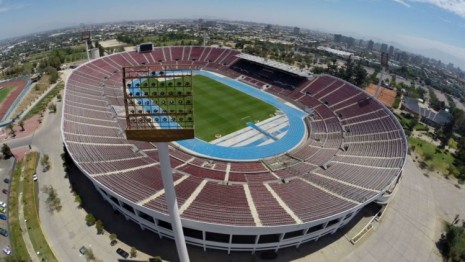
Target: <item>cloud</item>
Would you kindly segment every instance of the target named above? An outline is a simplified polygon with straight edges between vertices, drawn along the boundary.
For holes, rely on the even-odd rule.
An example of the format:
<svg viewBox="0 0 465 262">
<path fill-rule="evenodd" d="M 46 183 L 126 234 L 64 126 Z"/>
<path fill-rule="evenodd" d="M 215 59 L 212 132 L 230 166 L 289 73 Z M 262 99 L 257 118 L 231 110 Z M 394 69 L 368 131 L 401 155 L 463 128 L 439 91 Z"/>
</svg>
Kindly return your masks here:
<svg viewBox="0 0 465 262">
<path fill-rule="evenodd" d="M 409 4 L 402 0 L 393 0 L 393 1 L 405 6 L 406 7 L 410 8 L 410 4 Z"/>
<path fill-rule="evenodd" d="M 22 4 L 11 4 L 5 1 L 1 0 L 0 1 L 0 13 L 8 12 L 9 11 L 26 7 L 28 5 Z"/>
<path fill-rule="evenodd" d="M 393 0 L 399 3 L 402 2 L 406 3 L 407 2 L 416 2 L 429 4 L 434 5 L 440 8 L 453 13 L 464 18 L 465 18 L 465 0 Z"/>
</svg>

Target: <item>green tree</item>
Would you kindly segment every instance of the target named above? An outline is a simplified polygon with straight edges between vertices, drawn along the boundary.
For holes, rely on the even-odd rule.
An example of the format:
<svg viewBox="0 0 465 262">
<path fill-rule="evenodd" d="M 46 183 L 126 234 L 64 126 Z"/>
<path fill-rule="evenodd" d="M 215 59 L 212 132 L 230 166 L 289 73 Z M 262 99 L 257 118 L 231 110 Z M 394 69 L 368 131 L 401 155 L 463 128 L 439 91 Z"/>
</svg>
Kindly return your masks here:
<svg viewBox="0 0 465 262">
<path fill-rule="evenodd" d="M 2 154 L 4 159 L 8 159 L 13 156 L 12 152 L 10 148 L 7 144 L 3 143 L 1 150 Z"/>
<path fill-rule="evenodd" d="M 41 159 L 40 162 L 43 168 L 44 173 L 45 172 L 49 170 L 50 168 L 50 162 L 48 154 L 44 154 Z"/>
<path fill-rule="evenodd" d="M 132 245 L 130 252 L 130 256 L 133 258 L 137 256 L 137 249 L 133 246 Z"/>
<path fill-rule="evenodd" d="M 57 193 L 53 186 L 44 186 L 42 189 L 43 192 L 49 196 L 47 197 L 46 202 L 47 206 L 48 204 L 49 212 L 53 213 L 55 211 L 59 212 L 61 209 L 62 208 L 61 203 L 61 199 L 59 198 Z"/>
<path fill-rule="evenodd" d="M 57 68 L 49 66 L 45 68 L 45 72 L 49 75 L 49 83 L 52 84 L 56 83 L 59 77 L 58 73 Z M 58 68 L 58 70 L 61 66 L 61 62 L 60 65 Z"/>
<path fill-rule="evenodd" d="M 16 135 L 14 128 L 12 124 L 10 124 L 6 127 L 10 130 L 10 133 L 12 136 L 13 137 L 17 136 Z"/>
<path fill-rule="evenodd" d="M 56 106 L 54 103 L 50 103 L 48 107 L 48 108 L 50 112 L 51 113 L 55 113 L 57 111 L 57 107 Z"/>
<path fill-rule="evenodd" d="M 433 159 L 433 154 L 429 152 L 425 152 L 423 156 L 423 157 L 425 161 L 429 161 Z"/>
<path fill-rule="evenodd" d="M 22 120 L 21 119 L 18 123 L 19 127 L 20 125 L 21 131 L 25 131 L 24 126 L 24 121 Z"/>
<path fill-rule="evenodd" d="M 445 226 L 445 238 L 441 240 L 443 241 L 443 246 L 442 253 L 445 258 L 449 261 L 454 262 L 461 262 L 465 261 L 465 227 L 461 226 L 456 226 L 452 224 L 448 223 Z"/>
<path fill-rule="evenodd" d="M 90 248 L 88 248 L 86 254 L 85 254 L 87 262 L 88 261 L 95 261 L 96 259 L 96 258 L 92 249 Z"/>
<path fill-rule="evenodd" d="M 149 262 L 162 262 L 163 261 L 161 257 L 160 256 L 156 256 L 156 257 L 149 258 Z"/>
<path fill-rule="evenodd" d="M 115 233 L 111 233 L 109 236 L 110 241 L 111 241 L 110 243 L 112 246 L 116 244 L 117 240 L 117 235 Z"/>
<path fill-rule="evenodd" d="M 82 197 L 81 199 L 80 195 L 76 194 L 75 197 L 75 202 L 78 203 L 78 207 L 81 208 L 82 206 Z"/>
<path fill-rule="evenodd" d="M 96 222 L 96 220 L 94 216 L 92 214 L 88 213 L 86 216 L 85 221 L 86 219 L 86 224 L 89 226 L 93 226 Z"/>
<path fill-rule="evenodd" d="M 103 222 L 101 220 L 97 220 L 95 224 L 97 232 L 97 234 L 103 234 L 104 232 Z"/>
<path fill-rule="evenodd" d="M 367 78 L 368 74 L 364 67 L 362 66 L 362 62 L 363 61 L 359 60 L 356 65 L 354 70 L 353 83 L 355 85 L 361 87 L 365 86 L 367 83 Z"/>
</svg>

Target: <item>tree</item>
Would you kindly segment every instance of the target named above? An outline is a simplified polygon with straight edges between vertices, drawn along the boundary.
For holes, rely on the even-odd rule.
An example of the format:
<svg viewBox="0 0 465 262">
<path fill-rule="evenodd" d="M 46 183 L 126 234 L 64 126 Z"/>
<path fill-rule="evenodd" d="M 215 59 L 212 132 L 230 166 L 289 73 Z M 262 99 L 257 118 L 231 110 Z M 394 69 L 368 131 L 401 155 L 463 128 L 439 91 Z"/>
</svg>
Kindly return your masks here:
<svg viewBox="0 0 465 262">
<path fill-rule="evenodd" d="M 50 168 L 50 163 L 48 154 L 44 154 L 42 157 L 40 162 L 43 168 L 44 173 L 45 172 L 49 170 Z"/>
<path fill-rule="evenodd" d="M 18 123 L 19 127 L 20 125 L 21 131 L 25 131 L 24 126 L 24 121 L 22 120 L 21 119 Z"/>
<path fill-rule="evenodd" d="M 59 198 L 57 193 L 55 189 L 51 186 L 44 186 L 42 190 L 42 191 L 48 195 L 47 199 L 46 200 L 46 204 L 47 204 L 49 208 L 49 212 L 53 213 L 55 211 L 59 212 L 61 209 L 62 208 L 61 203 L 61 199 Z"/>
<path fill-rule="evenodd" d="M 4 143 L 2 146 L 1 151 L 4 159 L 8 159 L 13 156 L 12 152 L 10 148 L 7 144 Z"/>
<path fill-rule="evenodd" d="M 442 254 L 448 261 L 457 262 L 465 261 L 465 227 L 461 226 L 456 226 L 448 222 L 445 226 L 445 234 L 440 241 L 443 247 L 441 251 Z"/>
<path fill-rule="evenodd" d="M 6 127 L 10 130 L 10 134 L 13 136 L 11 137 L 15 137 L 16 136 L 14 128 L 12 124 L 10 124 Z"/>
<path fill-rule="evenodd" d="M 85 221 L 86 219 L 86 224 L 89 226 L 93 226 L 96 222 L 96 220 L 94 216 L 92 214 L 88 213 L 86 216 Z"/>
<path fill-rule="evenodd" d="M 103 222 L 101 220 L 97 220 L 95 224 L 97 230 L 97 234 L 103 234 L 104 232 Z"/>
<path fill-rule="evenodd" d="M 133 246 L 132 245 L 130 252 L 131 257 L 133 258 L 137 256 L 137 249 Z"/>
<path fill-rule="evenodd" d="M 63 99 L 62 98 L 61 94 L 59 94 L 57 95 L 57 99 L 59 102 Z"/>
<path fill-rule="evenodd" d="M 423 157 L 425 161 L 429 161 L 433 159 L 433 157 L 432 153 L 428 152 L 425 152 L 423 156 Z"/>
<path fill-rule="evenodd" d="M 111 233 L 109 236 L 110 241 L 111 241 L 110 243 L 112 246 L 116 244 L 117 240 L 117 235 L 115 233 Z"/>
<path fill-rule="evenodd" d="M 87 262 L 88 261 L 95 261 L 95 259 L 96 259 L 92 249 L 90 248 L 88 248 L 86 254 L 85 254 Z"/>
<path fill-rule="evenodd" d="M 82 206 L 82 197 L 81 199 L 80 195 L 76 194 L 75 197 L 75 202 L 78 203 L 78 207 L 81 208 Z"/>
<path fill-rule="evenodd" d="M 367 84 L 367 78 L 368 74 L 364 67 L 362 66 L 361 61 L 362 60 L 359 60 L 354 70 L 353 83 L 354 84 L 357 86 L 362 87 Z"/>
<path fill-rule="evenodd" d="M 50 103 L 48 107 L 48 108 L 50 112 L 51 113 L 55 113 L 57 110 L 56 105 L 54 103 Z"/>
<path fill-rule="evenodd" d="M 56 83 L 59 77 L 58 73 L 57 68 L 49 66 L 45 68 L 45 72 L 49 75 L 49 83 L 52 84 Z M 58 69 L 60 68 L 61 64 L 60 62 L 58 68 Z"/>
</svg>

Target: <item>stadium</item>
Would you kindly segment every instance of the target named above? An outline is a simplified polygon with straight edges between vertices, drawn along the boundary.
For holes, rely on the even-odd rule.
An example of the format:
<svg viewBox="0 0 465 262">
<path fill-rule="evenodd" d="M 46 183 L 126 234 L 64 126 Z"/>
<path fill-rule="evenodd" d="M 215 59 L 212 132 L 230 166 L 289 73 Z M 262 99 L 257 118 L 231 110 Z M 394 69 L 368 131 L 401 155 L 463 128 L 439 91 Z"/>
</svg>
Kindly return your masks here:
<svg viewBox="0 0 465 262">
<path fill-rule="evenodd" d="M 199 100 L 194 102 L 197 138 L 170 144 L 170 156 L 176 193 L 186 242 L 204 249 L 217 249 L 230 251 L 246 251 L 275 250 L 316 240 L 347 225 L 362 208 L 371 203 L 386 204 L 401 177 L 407 151 L 407 144 L 402 127 L 388 109 L 361 89 L 340 79 L 326 75 L 313 75 L 283 64 L 244 54 L 236 50 L 216 47 L 169 46 L 155 48 L 150 52 L 143 53 L 132 51 L 114 54 L 93 60 L 78 67 L 66 80 L 62 127 L 63 138 L 67 149 L 76 164 L 91 181 L 104 199 L 127 218 L 162 237 L 173 238 L 160 172 L 157 148 L 152 143 L 127 140 L 125 135 L 126 123 L 123 94 L 122 68 L 128 66 L 169 64 L 180 70 L 188 68 L 194 70 L 194 94 Z"/>
</svg>

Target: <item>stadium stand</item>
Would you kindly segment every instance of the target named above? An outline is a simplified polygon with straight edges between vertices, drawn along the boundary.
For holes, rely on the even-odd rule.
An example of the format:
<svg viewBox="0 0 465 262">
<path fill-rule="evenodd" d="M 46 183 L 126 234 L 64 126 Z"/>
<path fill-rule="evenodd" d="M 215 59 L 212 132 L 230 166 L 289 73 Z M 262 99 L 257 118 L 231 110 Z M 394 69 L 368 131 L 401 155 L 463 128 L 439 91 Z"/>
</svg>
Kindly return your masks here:
<svg viewBox="0 0 465 262">
<path fill-rule="evenodd" d="M 252 92 L 267 92 L 309 113 L 306 119 L 308 134 L 299 146 L 290 151 L 269 158 L 250 161 L 213 159 L 183 150 L 176 144 L 170 145 L 170 152 L 174 183 L 187 243 L 203 247 L 231 251 L 277 250 L 287 246 L 297 246 L 305 242 L 318 239 L 343 227 L 366 205 L 373 202 L 384 203 L 392 187 L 400 178 L 405 160 L 407 143 L 401 126 L 389 110 L 362 90 L 340 79 L 330 76 L 305 77 L 294 72 L 242 58 L 237 50 L 214 47 L 179 46 L 155 48 L 148 53 L 125 52 L 103 57 L 84 64 L 73 71 L 66 84 L 63 115 L 62 132 L 67 149 L 77 165 L 92 182 L 105 200 L 131 220 L 161 236 L 174 238 L 168 218 L 156 147 L 152 144 L 127 140 L 124 133 L 125 121 L 115 110 L 123 105 L 123 96 L 121 67 L 133 65 L 173 63 L 192 66 L 200 70 L 210 71 L 250 84 Z"/>
</svg>

